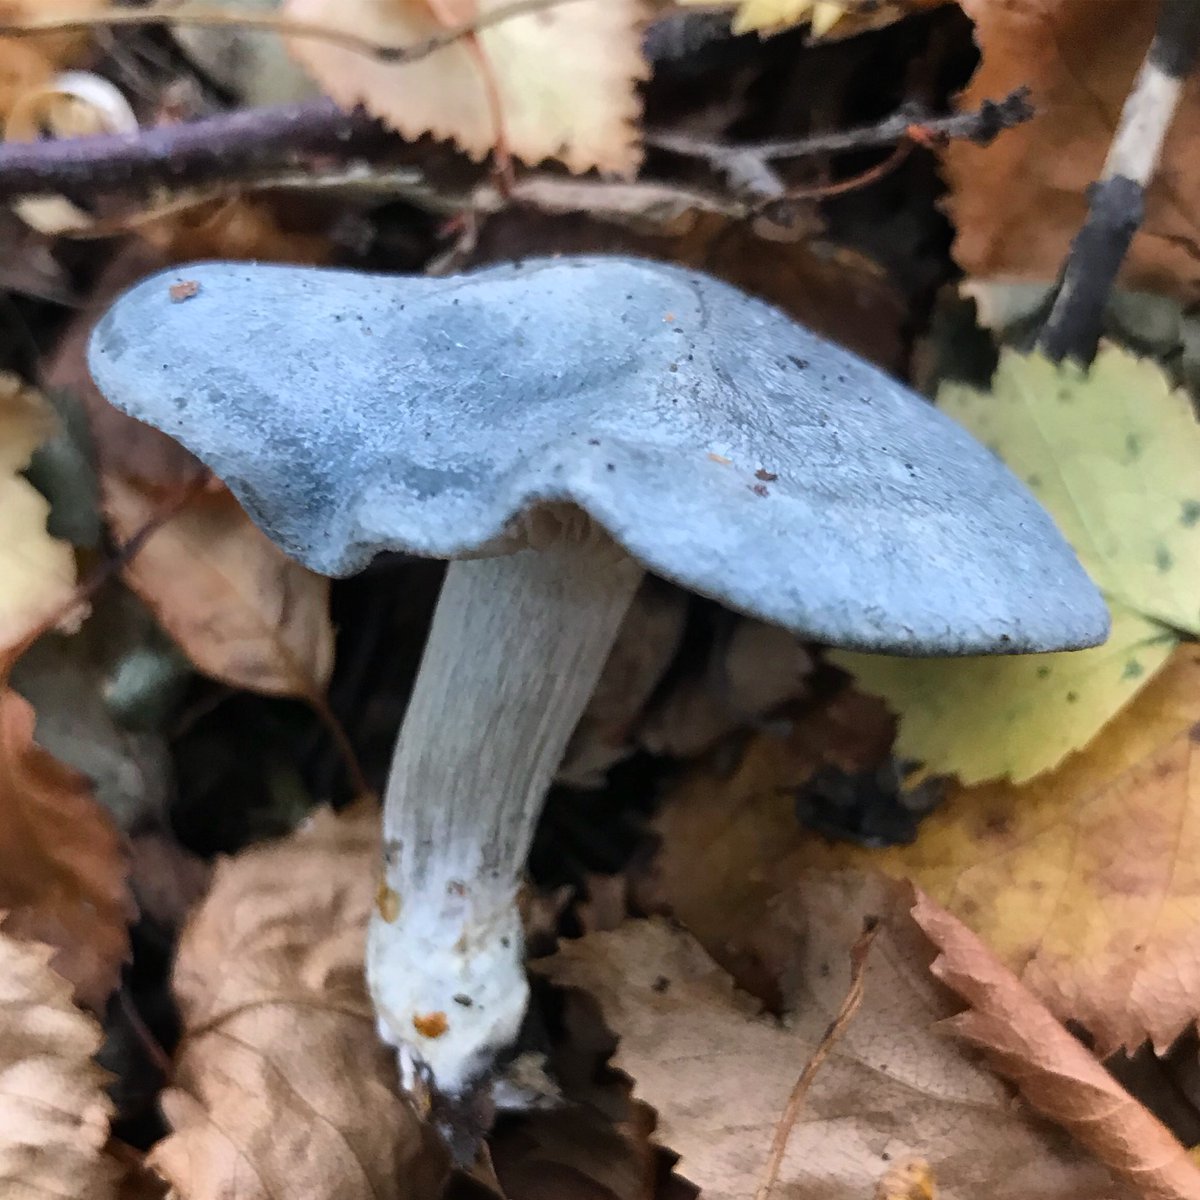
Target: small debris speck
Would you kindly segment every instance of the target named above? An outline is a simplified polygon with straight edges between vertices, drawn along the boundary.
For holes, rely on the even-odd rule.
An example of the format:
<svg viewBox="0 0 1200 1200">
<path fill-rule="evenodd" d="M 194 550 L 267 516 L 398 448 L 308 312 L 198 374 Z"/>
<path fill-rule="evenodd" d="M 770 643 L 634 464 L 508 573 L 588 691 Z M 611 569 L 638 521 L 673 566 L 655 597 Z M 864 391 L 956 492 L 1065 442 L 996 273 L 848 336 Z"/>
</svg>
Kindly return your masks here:
<svg viewBox="0 0 1200 1200">
<path fill-rule="evenodd" d="M 714 452 L 709 452 L 708 457 L 710 460 L 721 465 L 730 465 L 733 460 Z"/>
<path fill-rule="evenodd" d="M 412 1021 L 415 1029 L 420 1036 L 435 1039 L 444 1035 L 449 1029 L 449 1022 L 446 1013 L 439 1011 L 427 1014 L 414 1014 Z"/>
<path fill-rule="evenodd" d="M 759 480 L 765 482 L 775 482 L 778 478 L 778 474 L 761 467 L 755 471 L 755 477 Z"/>
<path fill-rule="evenodd" d="M 380 916 L 387 923 L 394 923 L 399 917 L 401 905 L 399 894 L 385 883 L 381 881 L 376 894 L 376 906 Z"/>
<path fill-rule="evenodd" d="M 765 485 L 758 483 L 750 486 L 755 495 L 766 498 L 769 494 L 769 491 Z"/>
<path fill-rule="evenodd" d="M 654 981 L 652 985 L 652 989 L 655 993 L 662 994 L 667 992 L 671 985 L 671 981 L 667 976 L 660 975 Z"/>
<path fill-rule="evenodd" d="M 183 280 L 171 285 L 169 289 L 170 300 L 174 303 L 181 303 L 196 296 L 200 290 L 200 283 L 195 280 Z"/>
<path fill-rule="evenodd" d="M 667 323 L 673 323 L 675 320 L 675 316 L 673 312 L 669 312 L 664 315 L 663 321 Z"/>
<path fill-rule="evenodd" d="M 470 996 L 463 993 L 459 993 L 452 996 L 455 1003 L 463 1007 L 473 1007 L 473 1001 Z"/>
</svg>

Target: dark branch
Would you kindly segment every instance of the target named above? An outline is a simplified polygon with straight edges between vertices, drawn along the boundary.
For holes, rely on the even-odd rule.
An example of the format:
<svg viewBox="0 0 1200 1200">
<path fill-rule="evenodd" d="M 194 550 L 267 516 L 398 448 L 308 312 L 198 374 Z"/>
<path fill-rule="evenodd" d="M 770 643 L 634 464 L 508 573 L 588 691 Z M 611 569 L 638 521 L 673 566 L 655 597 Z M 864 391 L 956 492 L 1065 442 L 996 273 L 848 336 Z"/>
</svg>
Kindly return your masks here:
<svg viewBox="0 0 1200 1200">
<path fill-rule="evenodd" d="M 235 183 L 305 166 L 316 158 L 331 156 L 339 162 L 370 157 L 403 148 L 404 143 L 361 110 L 346 114 L 331 101 L 323 99 L 280 106 L 234 111 L 188 123 L 156 127 L 132 133 L 0 145 L 0 201 L 22 195 L 56 193 L 85 188 L 89 194 L 118 191 L 141 192 L 160 187 L 182 189 L 217 182 Z"/>
</svg>

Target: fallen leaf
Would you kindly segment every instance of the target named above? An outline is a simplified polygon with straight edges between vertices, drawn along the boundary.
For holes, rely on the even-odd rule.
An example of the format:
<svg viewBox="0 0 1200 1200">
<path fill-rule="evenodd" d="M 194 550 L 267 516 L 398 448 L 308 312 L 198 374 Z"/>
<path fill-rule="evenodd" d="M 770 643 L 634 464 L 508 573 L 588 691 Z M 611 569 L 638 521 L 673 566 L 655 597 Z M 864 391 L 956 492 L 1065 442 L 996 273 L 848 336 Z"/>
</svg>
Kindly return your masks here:
<svg viewBox="0 0 1200 1200">
<path fill-rule="evenodd" d="M 1087 745 L 1168 661 L 1178 641 L 1175 633 L 1122 607 L 1112 605 L 1113 629 L 1105 645 L 1089 650 L 1055 654 L 968 657 L 963 659 L 899 658 L 836 652 L 829 657 L 853 675 L 858 688 L 883 698 L 900 719 L 895 748 L 898 758 L 922 763 L 929 774 L 952 775 L 966 785 L 1007 777 L 1017 785 L 1059 765 L 1073 752 Z"/>
<path fill-rule="evenodd" d="M 656 823 L 661 842 L 654 878 L 657 904 L 675 912 L 719 959 L 757 989 L 779 954 L 760 918 L 771 898 L 804 869 L 871 869 L 914 881 L 969 925 L 1059 1019 L 1078 1021 L 1093 1035 L 1103 1055 L 1149 1038 L 1162 1051 L 1200 1016 L 1200 772 L 1196 731 L 1200 726 L 1200 647 L 1178 648 L 1170 663 L 1088 749 L 1023 787 L 1002 783 L 954 789 L 923 822 L 919 838 L 909 846 L 878 850 L 828 842 L 800 831 L 793 812 L 793 792 L 814 770 L 809 740 L 846 741 L 852 707 L 843 708 L 842 725 L 814 720 L 787 739 L 756 737 L 730 779 L 697 770 L 667 798 Z"/>
<path fill-rule="evenodd" d="M 58 761 L 34 742 L 35 713 L 28 703 L 5 685 L 0 688 L 0 909 L 9 910 L 3 926 L 7 933 L 54 946 L 53 968 L 74 985 L 79 1002 L 100 1011 L 118 982 L 120 970 L 131 952 L 127 925 L 135 913 L 128 885 L 128 866 L 123 842 L 107 813 L 95 801 L 90 781 Z"/>
<path fill-rule="evenodd" d="M 70 601 L 76 582 L 75 560 L 71 546 L 50 536 L 46 526 L 51 506 L 19 473 L 27 467 L 34 452 L 55 430 L 55 416 L 39 395 L 11 374 L 0 373 L 0 527 L 5 531 L 0 543 L 0 651 L 19 643 L 40 622 Z"/>
<path fill-rule="evenodd" d="M 891 0 L 861 5 L 852 0 L 740 0 L 734 13 L 730 31 L 736 35 L 754 32 L 766 36 L 800 24 L 808 24 L 812 38 L 817 39 L 829 36 L 843 37 L 887 25 L 923 8 L 936 6 L 947 0 Z M 711 0 L 680 0 L 681 4 L 712 8 Z"/>
<path fill-rule="evenodd" d="M 1123 103 L 1152 39 L 1160 7 L 1156 0 L 1105 0 L 1103 21 L 1096 20 L 1096 0 L 962 0 L 962 7 L 973 20 L 982 61 L 959 103 L 965 110 L 1020 86 L 1030 86 L 1036 117 L 985 148 L 960 140 L 945 152 L 945 169 L 950 188 L 948 207 L 957 233 L 953 254 L 968 276 L 1013 280 L 1053 281 L 1086 212 L 1086 190 L 1100 174 Z M 1200 133 L 1200 76 L 1193 72 L 1166 141 L 1161 164 L 1147 194 L 1145 219 L 1135 235 L 1121 275 L 1124 287 L 1168 294 L 1192 303 L 1200 297 L 1199 214 L 1190 199 L 1200 190 L 1200 158 L 1193 151 Z"/>
<path fill-rule="evenodd" d="M 501 144 L 531 165 L 553 156 L 577 173 L 594 168 L 628 175 L 641 160 L 635 124 L 641 109 L 635 85 L 649 73 L 640 51 L 642 0 L 573 0 L 532 13 L 503 19 L 418 61 L 393 65 L 316 38 L 293 38 L 290 48 L 332 98 L 347 109 L 359 103 L 411 140 L 429 132 L 438 139 L 451 139 L 477 160 Z M 286 0 L 288 16 L 365 37 L 389 47 L 419 44 L 474 14 L 484 16 L 502 9 L 508 0 L 483 0 L 450 10 L 421 0 Z"/>
<path fill-rule="evenodd" d="M 70 985 L 50 968 L 51 948 L 20 941 L 0 932 L 0 1192 L 9 1200 L 55 1197 L 59 1200 L 107 1200 L 114 1195 L 117 1168 L 103 1153 L 114 1108 L 105 1092 L 106 1074 L 92 1061 L 104 1038 L 99 1025 L 72 1004 Z"/>
<path fill-rule="evenodd" d="M 613 1064 L 634 1080 L 636 1095 L 658 1113 L 656 1139 L 681 1156 L 676 1170 L 713 1200 L 740 1200 L 756 1195 L 774 1130 L 796 1078 L 845 998 L 849 970 L 848 951 L 869 915 L 884 920 L 867 964 L 864 1003 L 817 1074 L 786 1149 L 774 1197 L 870 1196 L 894 1159 L 919 1155 L 929 1162 L 943 1200 L 1112 1196 L 1121 1192 L 1103 1169 L 1068 1145 L 1058 1130 L 1014 1105 L 1006 1088 L 970 1055 L 931 1028 L 931 1023 L 956 1011 L 950 996 L 928 975 L 929 945 L 912 921 L 902 889 L 875 879 L 846 875 L 803 878 L 776 916 L 789 932 L 792 955 L 781 976 L 790 1017 L 783 1023 L 767 1016 L 714 964 L 688 935 L 657 921 L 631 922 L 615 933 L 593 934 L 564 946 L 545 968 L 556 983 L 591 991 L 620 1041 Z"/>
<path fill-rule="evenodd" d="M 197 496 L 153 534 L 125 568 L 124 577 L 200 671 L 232 685 L 268 694 L 311 698 L 322 690 L 332 668 L 333 634 L 328 612 L 329 582 L 290 559 L 253 524 L 230 494 L 222 491 Z M 159 512 L 162 504 L 152 495 L 114 474 L 104 480 L 104 508 L 117 541 L 128 540 Z"/>
<path fill-rule="evenodd" d="M 1018 784 L 1054 767 L 1087 742 L 1156 674 L 1183 633 L 1200 634 L 1200 490 L 1195 483 L 1200 467 L 1200 429 L 1185 391 L 1173 388 L 1158 364 L 1106 345 L 1087 374 L 1072 365 L 1056 366 L 1041 356 L 1004 350 L 988 393 L 955 384 L 941 388 L 937 405 L 996 451 L 1044 503 L 1111 604 L 1114 628 L 1106 645 L 1081 652 L 993 659 L 917 660 L 834 652 L 831 660 L 853 674 L 861 687 L 884 697 L 900 717 L 897 756 L 922 763 L 930 773 L 955 775 L 965 784 L 1006 776 Z"/>
<path fill-rule="evenodd" d="M 375 898 L 378 815 L 373 811 L 353 818 L 318 812 L 302 830 L 282 841 L 248 850 L 218 865 L 210 892 L 185 929 L 178 952 L 172 983 L 185 1028 L 171 1085 L 161 1103 L 173 1131 L 151 1151 L 149 1164 L 188 1200 L 261 1200 L 290 1194 L 310 1200 L 398 1200 L 439 1194 L 443 1163 L 427 1144 L 417 1115 L 399 1093 L 394 1054 L 379 1041 L 363 975 L 366 921 Z"/>
<path fill-rule="evenodd" d="M 1078 1020 L 1093 1034 L 1102 1053 L 1137 1045 L 1148 1036 L 1161 1052 L 1200 1015 L 1200 769 L 1195 737 L 1200 719 L 1200 648 L 1180 647 L 1169 665 L 1087 750 L 1021 789 L 1000 783 L 956 791 L 924 823 L 916 844 L 876 853 L 809 843 L 789 863 L 864 863 L 913 879 L 972 927 L 1037 996 L 1060 1018 Z"/>
<path fill-rule="evenodd" d="M 1096 583 L 1111 600 L 1171 628 L 1200 634 L 1200 489 L 1195 482 L 1200 466 L 1200 430 L 1187 392 L 1174 387 L 1159 364 L 1112 345 L 1102 347 L 1089 371 L 1005 349 L 988 392 L 953 383 L 939 390 L 937 406 L 995 450 L 1050 511 Z"/>
<path fill-rule="evenodd" d="M 970 1006 L 946 1023 L 957 1035 L 983 1050 L 996 1069 L 1014 1082 L 1031 1106 L 1062 1126 L 1141 1195 L 1159 1200 L 1196 1200 L 1200 1195 L 1200 1171 L 1182 1144 L 1145 1107 L 1130 1096 L 1076 1038 L 1072 1036 L 968 928 L 925 895 L 918 893 L 912 916 L 940 952 L 930 970 Z"/>
</svg>

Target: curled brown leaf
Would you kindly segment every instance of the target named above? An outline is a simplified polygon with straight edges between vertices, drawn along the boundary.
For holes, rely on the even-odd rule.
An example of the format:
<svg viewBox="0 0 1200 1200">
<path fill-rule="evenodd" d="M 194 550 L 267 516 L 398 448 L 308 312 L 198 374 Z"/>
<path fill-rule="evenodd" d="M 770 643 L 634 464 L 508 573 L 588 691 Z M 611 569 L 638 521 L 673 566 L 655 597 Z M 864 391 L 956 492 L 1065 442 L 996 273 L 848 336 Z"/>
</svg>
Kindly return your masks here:
<svg viewBox="0 0 1200 1200">
<path fill-rule="evenodd" d="M 1124 1089 L 969 928 L 925 894 L 918 891 L 912 916 L 941 952 L 930 970 L 971 1007 L 945 1023 L 959 1036 L 982 1049 L 999 1072 L 1013 1081 L 1031 1106 L 1070 1131 L 1075 1138 L 1148 1200 L 1196 1200 L 1200 1195 L 1200 1170 L 1170 1131 Z"/>
</svg>

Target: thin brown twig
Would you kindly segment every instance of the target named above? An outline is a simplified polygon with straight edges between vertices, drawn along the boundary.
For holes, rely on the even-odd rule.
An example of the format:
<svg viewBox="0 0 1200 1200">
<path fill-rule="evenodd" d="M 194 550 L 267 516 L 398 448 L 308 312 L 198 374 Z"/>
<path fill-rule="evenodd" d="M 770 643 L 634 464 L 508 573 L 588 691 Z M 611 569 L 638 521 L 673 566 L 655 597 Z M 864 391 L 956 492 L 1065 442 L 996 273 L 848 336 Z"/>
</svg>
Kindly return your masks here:
<svg viewBox="0 0 1200 1200">
<path fill-rule="evenodd" d="M 739 144 L 715 142 L 671 132 L 651 131 L 646 134 L 646 145 L 687 157 L 700 159 L 730 180 L 735 187 L 767 199 L 797 198 L 780 178 L 772 164 L 781 160 L 796 160 L 902 144 L 915 145 L 943 144 L 958 139 L 986 145 L 1002 132 L 1030 120 L 1035 115 L 1027 88 L 1019 88 L 997 101 L 985 100 L 977 109 L 937 117 L 911 107 L 900 110 L 873 124 L 804 138 Z"/>
<path fill-rule="evenodd" d="M 402 64 L 419 60 L 465 37 L 517 16 L 532 14 L 580 0 L 511 0 L 506 4 L 479 15 L 476 19 L 450 27 L 443 32 L 407 46 L 392 46 L 365 36 L 333 28 L 323 23 L 305 21 L 270 13 L 194 8 L 184 11 L 170 6 L 103 12 L 81 17 L 50 17 L 20 22 L 0 22 L 0 34 L 12 37 L 34 36 L 46 33 L 88 32 L 92 29 L 155 24 L 233 28 L 318 40 L 389 63 Z"/>
<path fill-rule="evenodd" d="M 909 157 L 914 145 L 912 141 L 905 141 L 896 146 L 890 154 L 880 162 L 853 176 L 830 183 L 788 188 L 777 200 L 791 201 L 815 199 L 827 199 L 862 189 L 884 177 L 896 169 Z M 763 201 L 767 205 L 777 202 L 772 199 Z"/>
<path fill-rule="evenodd" d="M 850 951 L 851 977 L 847 993 L 838 1012 L 828 1027 L 797 1080 L 776 1128 L 761 1183 L 755 1194 L 755 1200 L 767 1200 L 777 1181 L 789 1138 L 802 1110 L 808 1092 L 815 1075 L 853 1018 L 861 1004 L 865 985 L 865 971 L 869 952 L 879 929 L 878 919 L 868 918 Z"/>
</svg>

